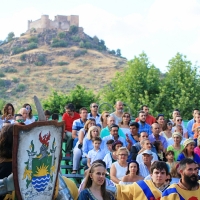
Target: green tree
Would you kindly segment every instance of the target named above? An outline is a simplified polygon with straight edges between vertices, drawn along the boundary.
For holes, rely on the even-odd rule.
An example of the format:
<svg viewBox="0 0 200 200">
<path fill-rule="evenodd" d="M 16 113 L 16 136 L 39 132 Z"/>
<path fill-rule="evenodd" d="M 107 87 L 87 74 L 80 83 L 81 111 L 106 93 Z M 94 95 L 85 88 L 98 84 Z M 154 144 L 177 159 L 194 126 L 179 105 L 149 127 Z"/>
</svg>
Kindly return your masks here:
<svg viewBox="0 0 200 200">
<path fill-rule="evenodd" d="M 156 94 L 159 93 L 160 71 L 153 65 L 149 63 L 146 53 L 139 54 L 139 56 L 128 62 L 128 67 L 124 69 L 124 72 L 115 74 L 117 75 L 112 79 L 111 83 L 104 87 L 101 93 L 102 97 L 102 101 L 108 102 L 113 105 L 117 100 L 121 100 L 127 104 L 131 108 L 132 114 L 136 116 L 139 109 L 142 104 L 147 104 L 151 106 L 149 107 L 154 109 L 153 103 L 154 105 L 154 99 Z"/>
<path fill-rule="evenodd" d="M 76 34 L 78 31 L 78 27 L 74 25 L 72 25 L 71 27 L 70 25 L 69 33 L 72 34 Z"/>
<path fill-rule="evenodd" d="M 68 103 L 73 103 L 76 107 L 76 109 L 78 112 L 81 107 L 85 107 L 89 109 L 89 106 L 91 102 L 98 102 L 99 100 L 99 96 L 96 96 L 91 90 L 87 90 L 87 89 L 81 86 L 77 85 L 74 89 L 73 91 L 72 89 L 68 95 L 54 91 L 52 93 L 47 99 L 43 101 L 43 105 L 44 109 L 47 109 L 57 113 L 63 114 L 64 112 L 64 106 Z"/>
<path fill-rule="evenodd" d="M 170 116 L 173 109 L 176 108 L 180 109 L 182 117 L 185 119 L 191 119 L 191 112 L 193 108 L 200 107 L 200 100 L 199 96 L 198 91 L 200 91 L 200 81 L 199 76 L 197 72 L 199 70 L 197 66 L 192 66 L 191 62 L 187 60 L 186 56 L 179 53 L 177 53 L 169 62 L 167 67 L 168 71 L 165 76 L 165 77 L 159 87 L 160 93 L 155 102 L 160 111 L 164 112 L 168 116 Z"/>
<path fill-rule="evenodd" d="M 10 32 L 7 37 L 7 41 L 10 42 L 12 39 L 13 41 L 14 36 L 15 36 L 14 32 Z"/>
<path fill-rule="evenodd" d="M 121 50 L 119 49 L 116 50 L 116 55 L 120 57 L 121 55 Z"/>
<path fill-rule="evenodd" d="M 58 36 L 60 39 L 64 39 L 66 37 L 66 33 L 64 32 L 60 32 L 59 34 L 58 32 Z"/>
</svg>

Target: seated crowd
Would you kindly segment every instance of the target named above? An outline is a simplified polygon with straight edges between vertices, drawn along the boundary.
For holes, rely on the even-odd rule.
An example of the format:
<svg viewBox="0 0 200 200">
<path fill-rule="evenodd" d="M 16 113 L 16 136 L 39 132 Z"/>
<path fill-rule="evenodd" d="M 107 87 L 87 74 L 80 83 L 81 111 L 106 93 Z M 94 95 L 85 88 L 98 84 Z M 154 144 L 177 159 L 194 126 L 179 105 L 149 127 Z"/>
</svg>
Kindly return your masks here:
<svg viewBox="0 0 200 200">
<path fill-rule="evenodd" d="M 123 111 L 124 104 L 118 100 L 115 105 L 115 112 L 111 113 L 105 111 L 100 114 L 98 112 L 98 106 L 95 102 L 90 104 L 90 114 L 85 107 L 80 109 L 79 113 L 75 112 L 75 108 L 73 104 L 67 104 L 62 119 L 65 123 L 65 134 L 66 150 L 73 152 L 73 167 L 72 174 L 77 174 L 81 163 L 84 167 L 86 176 L 79 189 L 80 194 L 79 199 L 85 199 L 86 195 L 90 199 L 114 199 L 112 192 L 107 191 L 106 188 L 117 186 L 118 199 L 133 199 L 129 190 L 128 195 L 125 188 L 128 184 L 132 186 L 134 182 L 137 182 L 136 188 L 144 188 L 139 184 L 151 184 L 147 181 L 155 179 L 154 185 L 162 192 L 168 187 L 170 183 L 175 183 L 179 184 L 184 171 L 183 166 L 195 163 L 200 167 L 200 113 L 198 109 L 193 109 L 193 118 L 188 123 L 186 128 L 184 124 L 179 110 L 175 109 L 172 114 L 172 119 L 165 119 L 164 115 L 160 114 L 155 118 L 149 114 L 149 109 L 147 105 L 142 106 L 135 121 L 131 121 L 131 114 Z M 15 110 L 12 104 L 8 103 L 4 108 L 2 116 L 0 120 L 0 126 L 4 127 L 10 124 L 20 123 L 26 125 L 30 124 L 36 120 L 32 114 L 31 105 L 25 103 L 16 115 Z M 161 185 L 156 185 L 156 173 L 166 173 L 166 178 Z M 46 118 L 48 121 L 51 114 L 49 111 L 45 111 Z M 58 120 L 58 115 L 53 113 L 52 120 Z M 110 179 L 104 178 L 109 174 Z M 96 190 L 98 184 L 100 190 Z M 104 177 L 99 180 L 98 177 Z"/>
</svg>

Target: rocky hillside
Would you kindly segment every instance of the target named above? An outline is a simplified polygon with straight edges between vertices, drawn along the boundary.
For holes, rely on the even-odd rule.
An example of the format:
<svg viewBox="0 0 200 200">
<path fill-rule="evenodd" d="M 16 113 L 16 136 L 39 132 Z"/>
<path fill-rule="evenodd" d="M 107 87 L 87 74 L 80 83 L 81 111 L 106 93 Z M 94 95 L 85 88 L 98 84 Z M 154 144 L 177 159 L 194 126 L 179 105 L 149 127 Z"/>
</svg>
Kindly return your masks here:
<svg viewBox="0 0 200 200">
<path fill-rule="evenodd" d="M 67 93 L 78 84 L 86 87 L 92 89 L 97 92 L 113 77 L 117 71 L 121 71 L 126 66 L 126 59 L 120 57 L 120 52 L 110 51 L 106 48 L 104 40 L 99 40 L 96 36 L 92 38 L 84 33 L 81 28 L 73 27 L 67 32 L 63 32 L 56 30 L 46 30 L 42 32 L 36 32 L 36 30 L 32 30 L 28 33 L 21 34 L 20 38 L 13 38 L 6 42 L 0 46 L 0 98 L 12 102 L 17 106 L 18 106 L 26 101 L 32 103 L 32 98 L 35 94 L 42 99 L 47 98 L 52 89 Z"/>
</svg>

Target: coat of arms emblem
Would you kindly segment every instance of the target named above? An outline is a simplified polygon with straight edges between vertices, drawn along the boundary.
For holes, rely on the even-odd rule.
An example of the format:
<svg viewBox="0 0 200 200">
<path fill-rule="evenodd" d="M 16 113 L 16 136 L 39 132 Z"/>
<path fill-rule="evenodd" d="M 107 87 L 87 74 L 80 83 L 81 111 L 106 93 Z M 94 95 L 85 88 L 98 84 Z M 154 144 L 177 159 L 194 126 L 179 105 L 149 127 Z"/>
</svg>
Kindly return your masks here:
<svg viewBox="0 0 200 200">
<path fill-rule="evenodd" d="M 44 200 L 53 199 L 54 189 L 56 185 L 57 177 L 59 169 L 62 142 L 62 138 L 64 127 L 63 123 L 59 123 L 50 121 L 52 122 L 36 122 L 30 125 L 26 126 L 16 126 L 15 129 L 14 139 L 17 144 L 14 151 L 15 151 L 16 157 L 14 163 L 16 162 L 17 169 L 13 170 L 15 187 L 17 186 L 16 191 L 17 196 L 21 199 L 33 200 L 46 199 Z"/>
</svg>

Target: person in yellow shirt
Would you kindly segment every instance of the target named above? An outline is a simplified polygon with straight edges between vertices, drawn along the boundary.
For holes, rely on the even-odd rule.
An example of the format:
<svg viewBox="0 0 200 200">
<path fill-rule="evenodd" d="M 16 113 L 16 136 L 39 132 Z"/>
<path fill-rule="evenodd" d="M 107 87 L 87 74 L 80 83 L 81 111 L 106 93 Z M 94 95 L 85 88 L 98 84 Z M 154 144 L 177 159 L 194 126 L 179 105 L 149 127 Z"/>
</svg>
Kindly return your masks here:
<svg viewBox="0 0 200 200">
<path fill-rule="evenodd" d="M 116 193 L 116 197 L 117 199 L 130 200 L 140 199 L 141 200 L 160 200 L 163 191 L 169 186 L 167 182 L 166 184 L 166 180 L 168 173 L 169 169 L 165 162 L 161 161 L 155 161 L 152 165 L 150 171 L 151 176 L 151 180 L 142 180 L 134 183 L 130 185 L 116 185 L 117 189 Z"/>
<path fill-rule="evenodd" d="M 161 200 L 199 200 L 200 198 L 200 186 L 198 180 L 198 174 L 199 168 L 197 163 L 193 160 L 189 158 L 184 158 L 186 159 L 181 160 L 179 164 L 179 168 L 178 168 L 180 175 L 181 173 L 181 178 L 178 184 L 173 184 L 163 192 Z"/>
</svg>

